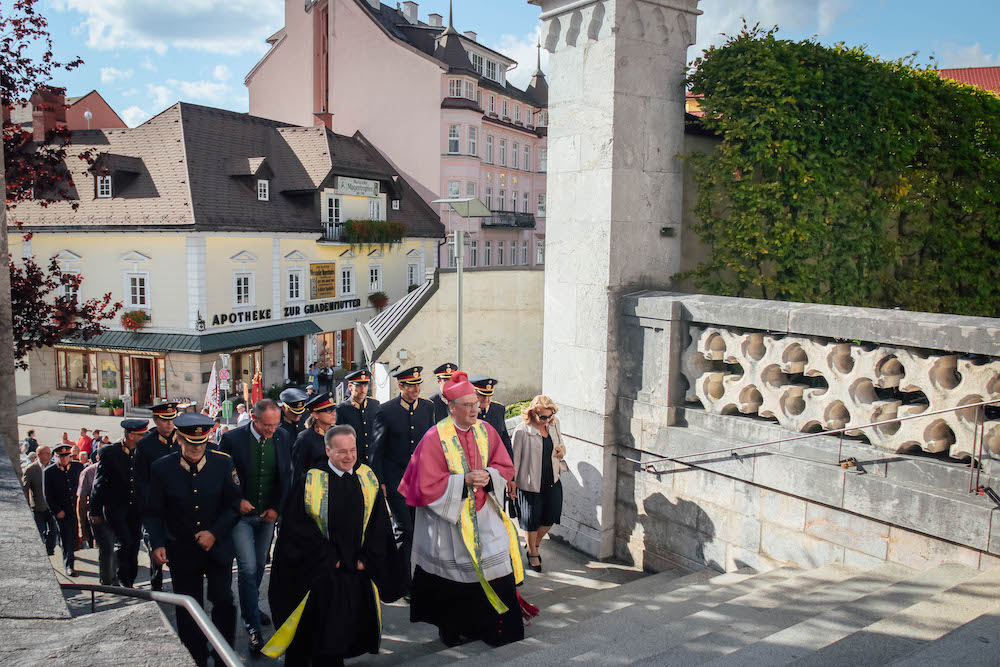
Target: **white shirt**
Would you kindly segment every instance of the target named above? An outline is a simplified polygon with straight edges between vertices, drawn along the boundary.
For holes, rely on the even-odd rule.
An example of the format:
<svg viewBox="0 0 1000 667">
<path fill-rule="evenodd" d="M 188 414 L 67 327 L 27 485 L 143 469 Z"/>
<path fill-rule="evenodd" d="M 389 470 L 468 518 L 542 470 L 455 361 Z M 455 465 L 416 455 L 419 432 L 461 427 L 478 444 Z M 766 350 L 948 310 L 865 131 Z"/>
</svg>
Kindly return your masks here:
<svg viewBox="0 0 1000 667">
<path fill-rule="evenodd" d="M 343 471 L 337 468 L 328 460 L 327 462 L 329 467 L 338 477 L 342 477 L 343 475 L 348 474 L 348 475 L 353 474 L 353 470 Z"/>
</svg>

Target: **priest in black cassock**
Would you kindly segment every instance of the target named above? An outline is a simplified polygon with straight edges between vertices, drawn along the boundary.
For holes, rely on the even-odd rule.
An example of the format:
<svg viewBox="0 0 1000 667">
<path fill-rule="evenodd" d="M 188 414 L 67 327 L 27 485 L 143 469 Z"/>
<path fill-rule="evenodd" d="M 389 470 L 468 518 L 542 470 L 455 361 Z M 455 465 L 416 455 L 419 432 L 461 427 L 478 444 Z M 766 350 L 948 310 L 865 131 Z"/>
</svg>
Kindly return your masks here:
<svg viewBox="0 0 1000 667">
<path fill-rule="evenodd" d="M 268 598 L 277 630 L 262 652 L 272 658 L 285 654 L 285 665 L 339 665 L 346 658 L 379 651 L 381 632 L 380 601 L 393 602 L 405 592 L 408 583 L 405 560 L 396 548 L 385 500 L 378 480 L 368 465 L 358 464 L 356 433 L 351 426 L 341 425 L 330 428 L 325 434 L 327 461 L 314 465 L 294 485 L 274 552 Z"/>
</svg>

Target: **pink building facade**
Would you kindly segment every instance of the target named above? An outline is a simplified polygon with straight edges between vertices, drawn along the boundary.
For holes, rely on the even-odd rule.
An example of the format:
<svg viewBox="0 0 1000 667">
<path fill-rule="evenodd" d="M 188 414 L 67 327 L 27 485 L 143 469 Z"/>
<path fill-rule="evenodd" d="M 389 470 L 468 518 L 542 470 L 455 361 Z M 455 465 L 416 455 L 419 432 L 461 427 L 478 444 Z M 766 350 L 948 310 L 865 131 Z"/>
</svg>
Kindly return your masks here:
<svg viewBox="0 0 1000 667">
<path fill-rule="evenodd" d="M 519 64 L 479 43 L 475 32 L 456 32 L 450 16 L 447 28 L 437 13 L 419 21 L 417 2 L 403 2 L 398 9 L 374 0 L 318 1 L 286 0 L 285 26 L 268 40 L 272 48 L 246 77 L 252 115 L 298 124 L 324 124 L 340 134 L 361 130 L 411 182 L 420 183 L 425 199 L 475 196 L 494 213 L 488 218 L 462 219 L 441 204 L 441 218 L 449 233 L 459 228 L 468 231 L 465 267 L 533 266 L 544 263 L 546 140 L 548 87 L 538 62 L 529 86 L 524 91 L 507 82 L 507 73 Z M 453 249 L 444 243 L 438 255 L 438 266 L 454 267 Z"/>
</svg>

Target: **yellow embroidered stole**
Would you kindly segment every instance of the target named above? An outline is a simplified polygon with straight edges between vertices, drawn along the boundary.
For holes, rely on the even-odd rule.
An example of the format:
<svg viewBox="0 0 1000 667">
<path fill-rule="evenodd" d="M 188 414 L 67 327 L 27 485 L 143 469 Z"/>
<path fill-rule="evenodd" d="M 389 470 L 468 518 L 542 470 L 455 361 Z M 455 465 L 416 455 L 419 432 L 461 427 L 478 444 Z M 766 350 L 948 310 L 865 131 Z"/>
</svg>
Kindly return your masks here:
<svg viewBox="0 0 1000 667">
<path fill-rule="evenodd" d="M 508 609 L 484 576 L 481 564 L 481 543 L 474 494 L 471 489 L 464 502 L 464 506 L 460 514 L 460 532 L 463 541 L 470 554 L 479 581 L 488 599 L 495 610 L 500 614 L 506 613 Z M 471 471 L 468 461 L 457 435 L 455 426 L 451 417 L 447 417 L 436 425 L 450 473 L 464 475 Z M 502 519 L 509 536 L 509 550 L 516 584 L 520 584 L 524 578 L 523 565 L 521 561 L 517 533 L 511 521 L 492 494 L 487 493 L 488 503 L 492 503 Z M 488 434 L 482 421 L 477 421 L 471 428 L 484 470 L 488 461 Z"/>
<path fill-rule="evenodd" d="M 329 539 L 329 513 L 328 498 L 331 472 L 311 468 L 306 475 L 304 500 L 306 512 L 316 523 L 324 538 Z M 273 658 L 278 658 L 285 652 L 294 638 L 296 631 L 309 598 L 308 591 L 302 601 L 262 649 L 262 653 Z M 379 487 L 379 483 L 375 474 L 367 465 L 362 464 L 355 472 L 360 482 L 363 498 L 362 545 Z M 381 637 L 382 624 L 379 592 L 373 581 L 372 586 L 376 607 L 379 635 Z"/>
</svg>

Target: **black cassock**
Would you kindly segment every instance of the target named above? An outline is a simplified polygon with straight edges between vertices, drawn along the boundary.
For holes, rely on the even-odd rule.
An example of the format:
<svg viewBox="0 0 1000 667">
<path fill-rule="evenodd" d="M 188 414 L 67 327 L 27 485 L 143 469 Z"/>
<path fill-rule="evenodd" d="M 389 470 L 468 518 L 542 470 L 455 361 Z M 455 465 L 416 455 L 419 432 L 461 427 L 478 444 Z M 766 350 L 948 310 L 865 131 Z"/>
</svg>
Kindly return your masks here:
<svg viewBox="0 0 1000 667">
<path fill-rule="evenodd" d="M 385 500 L 380 489 L 377 494 L 362 545 L 363 497 L 357 472 L 338 477 L 328 466 L 315 466 L 329 473 L 328 516 L 329 539 L 325 538 L 305 507 L 305 476 L 296 480 L 292 498 L 283 517 L 273 559 L 269 590 L 269 600 L 276 628 L 280 628 L 309 591 L 309 598 L 294 638 L 286 653 L 286 665 L 308 658 L 347 658 L 378 651 L 380 639 L 378 613 L 371 584 L 375 582 L 382 602 L 394 602 L 405 592 L 408 584 L 405 559 L 397 552 Z M 364 572 L 357 569 L 358 560 L 364 564 Z"/>
</svg>

